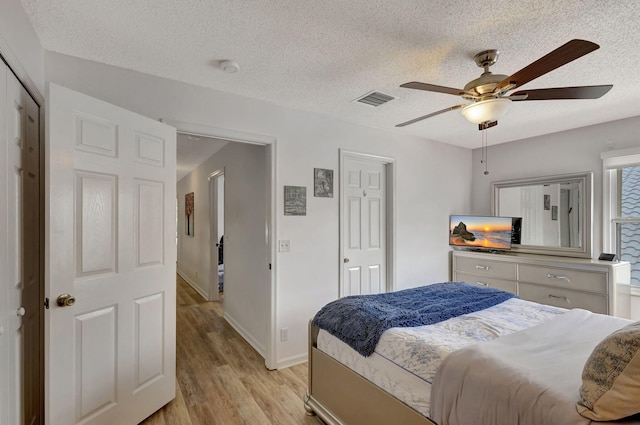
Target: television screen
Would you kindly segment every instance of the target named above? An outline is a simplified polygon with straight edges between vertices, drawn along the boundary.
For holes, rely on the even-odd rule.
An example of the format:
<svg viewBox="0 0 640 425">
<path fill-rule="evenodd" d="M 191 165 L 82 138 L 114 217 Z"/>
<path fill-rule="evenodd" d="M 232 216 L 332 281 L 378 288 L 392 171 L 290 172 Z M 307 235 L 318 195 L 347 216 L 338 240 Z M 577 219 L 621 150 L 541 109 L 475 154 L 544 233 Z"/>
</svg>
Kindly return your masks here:
<svg viewBox="0 0 640 425">
<path fill-rule="evenodd" d="M 512 232 L 511 241 L 512 245 L 515 244 L 521 244 L 522 222 L 522 217 L 512 217 Z"/>
<path fill-rule="evenodd" d="M 451 215 L 450 221 L 449 245 L 456 246 L 479 249 L 494 250 L 507 250 L 511 249 L 513 224 L 512 217 L 478 216 L 460 215 Z"/>
</svg>

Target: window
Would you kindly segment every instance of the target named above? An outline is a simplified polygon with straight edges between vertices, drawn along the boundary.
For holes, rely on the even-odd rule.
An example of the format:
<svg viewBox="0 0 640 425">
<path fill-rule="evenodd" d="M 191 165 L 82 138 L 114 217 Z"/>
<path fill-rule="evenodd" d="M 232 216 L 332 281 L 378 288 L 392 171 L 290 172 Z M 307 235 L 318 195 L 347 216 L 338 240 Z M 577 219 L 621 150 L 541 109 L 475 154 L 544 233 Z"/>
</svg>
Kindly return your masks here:
<svg viewBox="0 0 640 425">
<path fill-rule="evenodd" d="M 605 250 L 609 252 L 615 252 L 621 260 L 631 262 L 631 284 L 640 287 L 640 149 L 620 151 L 613 151 L 602 154 L 604 169 L 604 204 L 603 213 L 605 219 L 603 236 Z"/>
</svg>

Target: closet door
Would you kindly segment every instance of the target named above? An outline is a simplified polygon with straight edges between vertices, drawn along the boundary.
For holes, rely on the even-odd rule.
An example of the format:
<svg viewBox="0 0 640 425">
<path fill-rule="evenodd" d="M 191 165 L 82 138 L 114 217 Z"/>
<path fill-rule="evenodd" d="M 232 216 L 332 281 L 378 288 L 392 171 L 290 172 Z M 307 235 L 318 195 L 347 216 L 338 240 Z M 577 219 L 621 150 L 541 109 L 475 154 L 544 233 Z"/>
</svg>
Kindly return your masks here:
<svg viewBox="0 0 640 425">
<path fill-rule="evenodd" d="M 42 260 L 44 242 L 41 238 L 42 232 L 42 217 L 44 213 L 41 195 L 40 115 L 38 106 L 25 89 L 20 86 L 23 109 L 21 116 L 23 120 L 21 146 L 17 149 L 21 153 L 22 165 L 21 169 L 22 207 L 21 215 L 22 221 L 22 279 L 21 308 L 19 312 L 22 316 L 21 331 L 24 364 L 22 372 L 24 425 L 44 424 L 44 321 Z"/>
<path fill-rule="evenodd" d="M 5 64 L 0 63 L 0 228 L 0 383 L 0 423 L 15 424 L 41 424 L 43 400 L 41 324 L 42 310 L 40 256 L 40 213 L 39 108 Z"/>
<path fill-rule="evenodd" d="M 8 301 L 9 287 L 9 273 L 7 257 L 7 250 L 9 242 L 7 231 L 7 168 L 7 120 L 6 107 L 7 103 L 6 82 L 7 68 L 0 60 L 0 384 L 0 424 L 10 424 L 11 420 L 15 421 L 15 417 L 9 415 L 9 406 L 15 405 L 15 392 L 9 385 L 9 342 L 10 338 L 9 331 L 9 305 Z M 12 396 L 14 400 L 10 400 Z"/>
</svg>

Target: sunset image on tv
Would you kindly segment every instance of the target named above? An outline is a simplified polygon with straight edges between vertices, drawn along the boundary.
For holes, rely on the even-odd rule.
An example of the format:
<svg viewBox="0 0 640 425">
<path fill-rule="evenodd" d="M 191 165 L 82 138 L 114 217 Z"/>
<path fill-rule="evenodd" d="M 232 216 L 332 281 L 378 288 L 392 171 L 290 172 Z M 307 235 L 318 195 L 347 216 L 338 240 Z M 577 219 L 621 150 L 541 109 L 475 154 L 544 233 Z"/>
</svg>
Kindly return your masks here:
<svg viewBox="0 0 640 425">
<path fill-rule="evenodd" d="M 512 221 L 512 217 L 474 216 L 452 215 L 450 219 L 450 229 L 449 244 L 451 245 L 484 249 L 511 249 Z"/>
</svg>

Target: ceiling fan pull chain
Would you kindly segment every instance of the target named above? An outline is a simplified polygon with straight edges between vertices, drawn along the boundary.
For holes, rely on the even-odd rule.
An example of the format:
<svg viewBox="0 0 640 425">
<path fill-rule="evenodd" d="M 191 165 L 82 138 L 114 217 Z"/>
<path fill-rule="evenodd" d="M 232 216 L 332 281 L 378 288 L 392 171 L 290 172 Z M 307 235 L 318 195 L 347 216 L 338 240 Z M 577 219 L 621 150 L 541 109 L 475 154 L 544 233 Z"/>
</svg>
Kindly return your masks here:
<svg viewBox="0 0 640 425">
<path fill-rule="evenodd" d="M 481 161 L 485 166 L 484 176 L 489 174 L 488 169 L 487 156 L 488 158 L 487 151 L 488 148 L 487 143 L 487 129 L 486 122 L 481 132 L 482 136 L 482 159 Z"/>
</svg>

